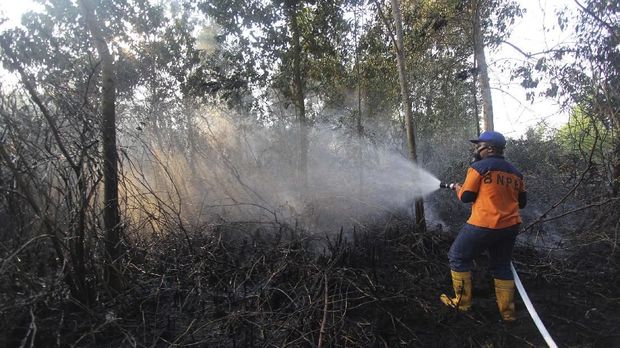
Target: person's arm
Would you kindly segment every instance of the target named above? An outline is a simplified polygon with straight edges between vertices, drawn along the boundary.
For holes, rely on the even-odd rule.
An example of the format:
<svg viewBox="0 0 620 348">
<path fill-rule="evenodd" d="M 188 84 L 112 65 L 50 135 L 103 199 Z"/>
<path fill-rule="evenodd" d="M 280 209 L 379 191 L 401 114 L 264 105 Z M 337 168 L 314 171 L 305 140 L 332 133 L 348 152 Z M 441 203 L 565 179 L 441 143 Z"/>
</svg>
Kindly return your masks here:
<svg viewBox="0 0 620 348">
<path fill-rule="evenodd" d="M 465 181 L 462 186 L 459 184 L 455 185 L 455 190 L 459 199 L 464 203 L 471 203 L 476 200 L 480 185 L 481 177 L 478 171 L 470 167 L 468 170 L 467 175 Z"/>
<path fill-rule="evenodd" d="M 466 191 L 462 193 L 460 199 L 463 203 L 472 203 L 476 200 L 477 196 L 477 193 L 475 192 L 470 191 Z"/>
</svg>

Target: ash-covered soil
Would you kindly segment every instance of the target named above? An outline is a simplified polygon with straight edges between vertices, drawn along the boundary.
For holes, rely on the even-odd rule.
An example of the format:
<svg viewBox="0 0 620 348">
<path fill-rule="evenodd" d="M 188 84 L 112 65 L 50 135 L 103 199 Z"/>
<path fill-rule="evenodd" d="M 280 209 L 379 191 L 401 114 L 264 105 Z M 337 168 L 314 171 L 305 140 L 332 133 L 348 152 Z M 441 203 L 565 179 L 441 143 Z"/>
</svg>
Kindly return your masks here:
<svg viewBox="0 0 620 348">
<path fill-rule="evenodd" d="M 60 282 L 32 294 L 4 293 L 0 346 L 148 347 L 315 347 L 544 347 L 545 343 L 528 314 L 522 300 L 516 295 L 518 322 L 501 323 L 496 307 L 492 280 L 487 271 L 486 256 L 478 258 L 474 275 L 474 306 L 471 312 L 463 313 L 444 307 L 438 299 L 442 292 L 451 291 L 446 254 L 455 233 L 435 230 L 417 234 L 406 220 L 356 231 L 342 231 L 329 235 L 312 235 L 283 225 L 274 232 L 258 229 L 248 234 L 239 226 L 224 226 L 194 233 L 187 238 L 172 234 L 165 238 L 132 241 L 131 252 L 126 258 L 125 293 L 102 296 L 89 308 L 69 299 Z M 516 248 L 514 262 L 531 299 L 550 333 L 560 347 L 620 347 L 620 305 L 618 273 L 618 253 L 599 243 L 590 243 L 559 253 L 547 249 L 539 250 L 521 245 Z"/>
</svg>

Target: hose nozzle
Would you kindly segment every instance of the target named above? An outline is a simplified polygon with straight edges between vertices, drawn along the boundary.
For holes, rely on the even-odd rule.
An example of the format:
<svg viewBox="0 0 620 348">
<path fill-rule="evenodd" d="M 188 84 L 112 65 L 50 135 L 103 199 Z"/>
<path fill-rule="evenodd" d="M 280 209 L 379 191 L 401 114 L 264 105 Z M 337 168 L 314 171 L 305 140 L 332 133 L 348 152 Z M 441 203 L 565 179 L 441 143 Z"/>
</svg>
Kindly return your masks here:
<svg viewBox="0 0 620 348">
<path fill-rule="evenodd" d="M 455 189 L 455 183 L 440 183 L 440 188 L 445 188 L 453 190 Z"/>
</svg>

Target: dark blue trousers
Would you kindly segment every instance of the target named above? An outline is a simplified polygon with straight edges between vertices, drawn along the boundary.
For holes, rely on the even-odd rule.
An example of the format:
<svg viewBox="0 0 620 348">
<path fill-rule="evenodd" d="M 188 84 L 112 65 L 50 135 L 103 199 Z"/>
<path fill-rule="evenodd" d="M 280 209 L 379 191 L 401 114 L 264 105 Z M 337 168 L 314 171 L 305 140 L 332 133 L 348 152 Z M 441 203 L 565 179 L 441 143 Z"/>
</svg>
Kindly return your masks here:
<svg viewBox="0 0 620 348">
<path fill-rule="evenodd" d="M 466 223 L 459 232 L 448 253 L 450 267 L 453 271 L 462 272 L 471 271 L 473 259 L 480 255 L 484 250 L 488 250 L 490 258 L 490 271 L 494 278 L 505 280 L 512 280 L 513 276 L 510 267 L 513 248 L 520 228 L 520 224 L 502 229 L 493 229 L 478 227 Z"/>
</svg>

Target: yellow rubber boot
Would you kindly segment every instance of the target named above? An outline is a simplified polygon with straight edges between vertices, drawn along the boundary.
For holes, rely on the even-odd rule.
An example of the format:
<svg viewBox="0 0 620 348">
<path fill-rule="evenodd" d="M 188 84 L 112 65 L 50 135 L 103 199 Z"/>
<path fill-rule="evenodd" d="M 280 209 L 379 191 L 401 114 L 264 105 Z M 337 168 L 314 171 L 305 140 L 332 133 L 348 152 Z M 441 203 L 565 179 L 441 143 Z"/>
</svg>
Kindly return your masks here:
<svg viewBox="0 0 620 348">
<path fill-rule="evenodd" d="M 499 311 L 504 321 L 512 321 L 516 320 L 514 300 L 514 296 L 515 286 L 514 280 L 506 280 L 494 279 L 497 302 Z"/>
<path fill-rule="evenodd" d="M 472 296 L 472 281 L 471 272 L 461 272 L 451 271 L 453 286 L 456 297 L 452 298 L 445 294 L 440 295 L 440 300 L 446 305 L 455 308 L 457 308 L 462 311 L 466 311 L 471 308 Z"/>
</svg>

